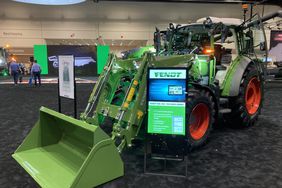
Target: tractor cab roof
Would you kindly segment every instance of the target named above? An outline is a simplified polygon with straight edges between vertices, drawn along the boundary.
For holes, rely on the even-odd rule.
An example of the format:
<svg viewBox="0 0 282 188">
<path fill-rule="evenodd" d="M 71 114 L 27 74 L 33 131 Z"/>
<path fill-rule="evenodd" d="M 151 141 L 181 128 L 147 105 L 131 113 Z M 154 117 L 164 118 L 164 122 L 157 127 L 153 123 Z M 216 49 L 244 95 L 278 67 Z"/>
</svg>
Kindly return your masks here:
<svg viewBox="0 0 282 188">
<path fill-rule="evenodd" d="M 235 18 L 226 18 L 210 17 L 203 17 L 205 18 L 201 18 L 196 21 L 196 23 L 202 23 L 207 20 L 209 20 L 213 23 L 215 24 L 217 23 L 221 23 L 228 26 L 238 26 L 242 24 L 243 22 L 243 20 Z"/>
<path fill-rule="evenodd" d="M 169 27 L 170 28 L 174 28 L 177 33 L 181 34 L 196 33 L 201 34 L 210 33 L 212 28 L 213 30 L 214 28 L 213 34 L 218 34 L 222 33 L 225 28 L 226 31 L 224 32 L 227 32 L 226 28 L 235 28 L 243 24 L 243 20 L 234 18 L 227 18 L 209 17 L 204 17 L 206 18 L 201 18 L 196 21 L 195 23 L 187 24 L 177 24 L 171 23 Z"/>
<path fill-rule="evenodd" d="M 234 18 L 227 18 L 209 17 L 199 18 L 195 23 L 187 24 L 177 24 L 173 23 L 174 27 L 178 29 L 179 31 L 183 30 L 183 31 L 187 29 L 185 28 L 192 28 L 196 29 L 202 27 L 205 23 L 206 22 L 208 24 L 220 24 L 220 23 L 227 26 L 234 27 L 240 26 L 243 22 L 243 20 Z"/>
</svg>

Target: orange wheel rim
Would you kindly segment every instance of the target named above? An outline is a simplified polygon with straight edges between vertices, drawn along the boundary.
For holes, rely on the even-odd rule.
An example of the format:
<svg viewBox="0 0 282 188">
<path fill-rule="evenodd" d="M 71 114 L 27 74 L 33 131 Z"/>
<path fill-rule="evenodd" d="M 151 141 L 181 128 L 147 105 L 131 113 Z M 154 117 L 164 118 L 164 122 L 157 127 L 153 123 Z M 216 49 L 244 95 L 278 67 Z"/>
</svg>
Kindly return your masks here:
<svg viewBox="0 0 282 188">
<path fill-rule="evenodd" d="M 257 77 L 253 77 L 249 82 L 246 89 L 245 97 L 245 101 L 247 112 L 251 115 L 255 114 L 259 108 L 261 101 L 261 86 L 260 82 Z"/>
<path fill-rule="evenodd" d="M 203 103 L 199 103 L 201 104 L 197 104 L 193 109 L 189 120 L 190 127 L 189 128 L 191 137 L 195 140 L 200 140 L 205 134 L 208 129 L 210 121 L 210 113 L 209 109 L 207 105 Z"/>
</svg>

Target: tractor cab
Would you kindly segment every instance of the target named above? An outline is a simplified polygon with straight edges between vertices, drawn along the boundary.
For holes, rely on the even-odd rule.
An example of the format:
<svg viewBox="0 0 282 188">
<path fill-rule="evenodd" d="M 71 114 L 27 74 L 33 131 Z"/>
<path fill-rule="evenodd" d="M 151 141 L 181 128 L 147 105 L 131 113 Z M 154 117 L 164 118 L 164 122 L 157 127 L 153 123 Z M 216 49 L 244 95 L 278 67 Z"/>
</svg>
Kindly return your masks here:
<svg viewBox="0 0 282 188">
<path fill-rule="evenodd" d="M 216 64 L 219 65 L 223 64 L 226 65 L 230 64 L 239 54 L 250 56 L 266 56 L 265 32 L 262 24 L 258 23 L 250 27 L 245 26 L 252 20 L 260 20 L 256 14 L 252 19 L 243 22 L 243 20 L 232 18 L 224 18 L 208 17 L 199 19 L 196 23 L 183 25 L 178 24 L 178 25 L 170 23 L 166 31 L 161 31 L 157 29 L 154 36 L 155 47 L 157 51 L 157 55 L 163 56 L 172 55 L 197 54 L 203 54 L 214 55 L 216 59 Z"/>
<path fill-rule="evenodd" d="M 159 31 L 155 33 L 155 46 L 159 55 L 173 55 L 196 54 L 204 54 L 210 52 L 208 49 L 210 48 L 211 42 L 211 38 L 209 34 L 208 29 L 204 28 L 202 24 L 193 24 L 185 25 L 181 26 L 181 25 L 174 26 L 174 24 L 170 24 L 168 29 L 166 30 L 168 31 Z M 160 41 L 160 42 L 156 44 L 156 41 Z M 156 38 L 159 37 L 159 39 Z"/>
</svg>

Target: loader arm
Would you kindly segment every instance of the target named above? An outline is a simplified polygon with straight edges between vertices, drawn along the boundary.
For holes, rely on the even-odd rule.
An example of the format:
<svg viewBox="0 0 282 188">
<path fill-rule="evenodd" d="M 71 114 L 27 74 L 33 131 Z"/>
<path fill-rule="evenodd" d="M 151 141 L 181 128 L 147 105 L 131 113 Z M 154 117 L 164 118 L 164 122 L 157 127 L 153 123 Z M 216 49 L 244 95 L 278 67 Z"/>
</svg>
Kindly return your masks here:
<svg viewBox="0 0 282 188">
<path fill-rule="evenodd" d="M 95 85 L 91 94 L 89 98 L 87 106 L 84 112 L 80 115 L 80 119 L 82 120 L 86 120 L 89 115 L 89 114 L 95 105 L 99 96 L 99 94 L 104 85 L 106 80 L 107 80 L 109 72 L 110 72 L 113 62 L 117 58 L 112 54 L 110 54 L 109 59 L 104 69 L 98 79 L 98 81 L 96 85 Z"/>
<path fill-rule="evenodd" d="M 130 147 L 133 139 L 136 137 L 142 124 L 143 119 L 146 107 L 146 71 L 149 63 L 153 57 L 152 54 L 148 53 L 142 58 L 127 60 L 117 61 L 115 56 L 111 55 L 107 64 L 92 92 L 88 101 L 88 104 L 85 110 L 81 115 L 81 119 L 90 124 L 97 125 L 108 130 L 105 130 L 114 141 L 120 153 L 125 146 Z M 109 126 L 104 124 L 105 119 L 110 119 L 111 123 Z"/>
</svg>

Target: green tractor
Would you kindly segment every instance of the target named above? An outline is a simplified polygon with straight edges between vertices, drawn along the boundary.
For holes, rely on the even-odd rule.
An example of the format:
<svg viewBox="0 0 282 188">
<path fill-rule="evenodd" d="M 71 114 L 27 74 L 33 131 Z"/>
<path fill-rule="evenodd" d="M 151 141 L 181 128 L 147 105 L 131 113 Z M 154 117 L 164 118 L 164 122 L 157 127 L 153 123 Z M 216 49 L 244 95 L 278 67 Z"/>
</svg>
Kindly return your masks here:
<svg viewBox="0 0 282 188">
<path fill-rule="evenodd" d="M 186 128 L 185 147 L 195 148 L 199 147 L 205 143 L 213 126 L 221 116 L 235 126 L 252 126 L 258 118 L 262 107 L 264 91 L 264 65 L 260 57 L 266 54 L 266 41 L 262 22 L 271 18 L 282 15 L 281 11 L 261 18 L 255 16 L 245 22 L 235 19 L 222 19 L 209 17 L 200 20 L 196 23 L 187 25 L 178 25 L 170 24 L 167 31 L 156 31 L 155 36 L 155 43 L 156 53 L 147 53 L 140 58 L 117 61 L 115 55 L 110 55 L 108 62 L 100 76 L 90 96 L 87 107 L 78 120 L 41 106 L 39 120 L 20 146 L 12 156 L 34 179 L 41 187 L 60 188 L 66 187 L 77 188 L 85 188 L 97 186 L 124 175 L 124 166 L 120 154 L 125 148 L 131 148 L 134 140 L 141 134 L 147 120 L 147 101 L 146 97 L 147 87 L 147 76 L 148 68 L 182 67 L 188 70 L 189 81 L 188 86 L 186 112 Z"/>
</svg>

